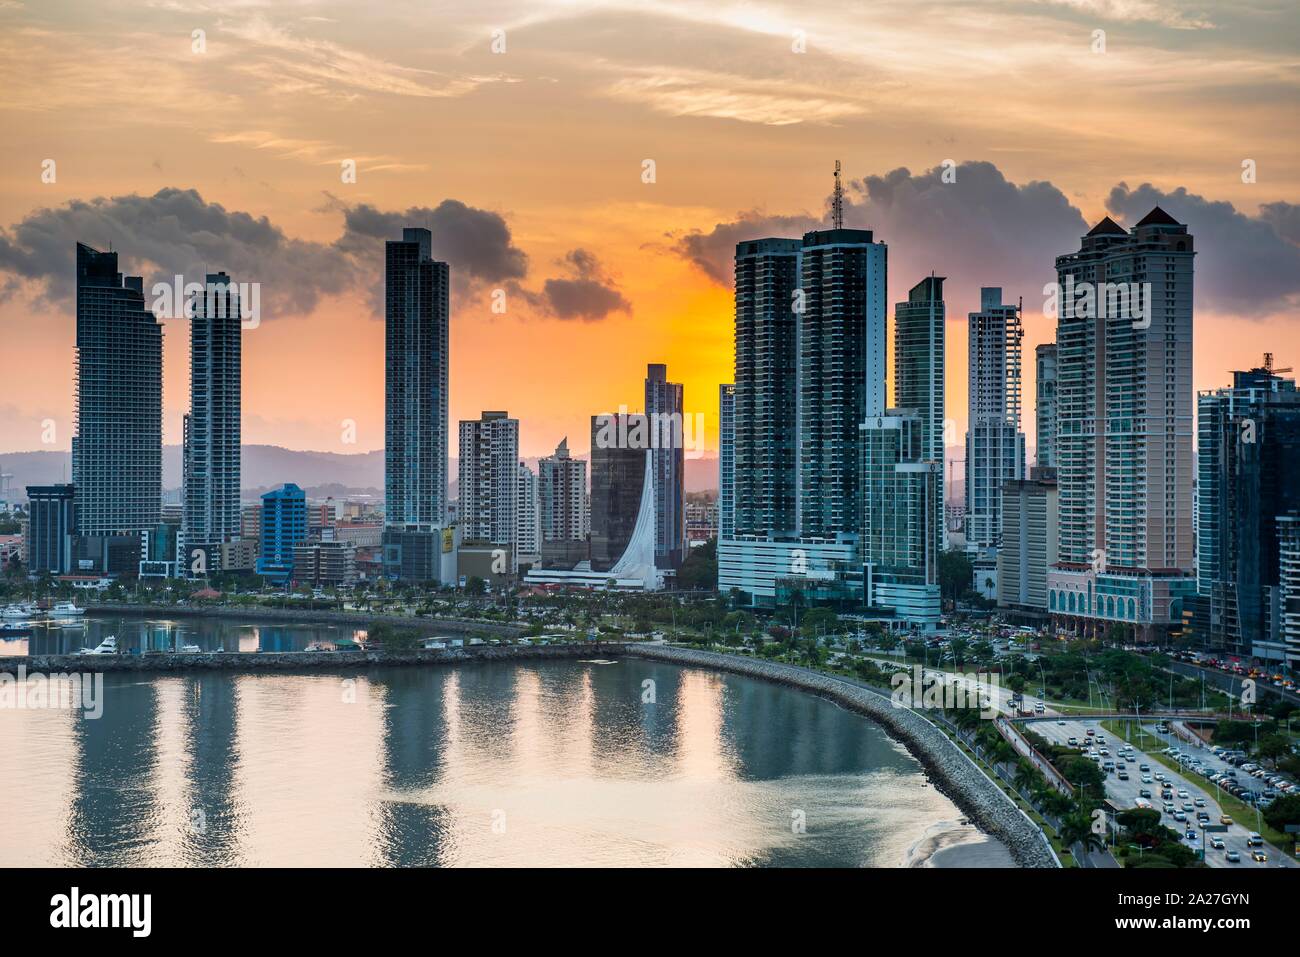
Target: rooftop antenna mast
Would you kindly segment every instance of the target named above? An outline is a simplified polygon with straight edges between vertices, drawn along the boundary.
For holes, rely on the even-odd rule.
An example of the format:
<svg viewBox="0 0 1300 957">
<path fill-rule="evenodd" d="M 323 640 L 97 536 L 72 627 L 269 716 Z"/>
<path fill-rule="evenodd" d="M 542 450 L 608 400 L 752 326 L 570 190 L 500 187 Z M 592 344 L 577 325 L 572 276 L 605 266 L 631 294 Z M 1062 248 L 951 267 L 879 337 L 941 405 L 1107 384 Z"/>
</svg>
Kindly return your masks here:
<svg viewBox="0 0 1300 957">
<path fill-rule="evenodd" d="M 841 162 L 836 159 L 834 174 L 833 209 L 833 229 L 843 229 L 843 189 L 841 179 Z"/>
</svg>

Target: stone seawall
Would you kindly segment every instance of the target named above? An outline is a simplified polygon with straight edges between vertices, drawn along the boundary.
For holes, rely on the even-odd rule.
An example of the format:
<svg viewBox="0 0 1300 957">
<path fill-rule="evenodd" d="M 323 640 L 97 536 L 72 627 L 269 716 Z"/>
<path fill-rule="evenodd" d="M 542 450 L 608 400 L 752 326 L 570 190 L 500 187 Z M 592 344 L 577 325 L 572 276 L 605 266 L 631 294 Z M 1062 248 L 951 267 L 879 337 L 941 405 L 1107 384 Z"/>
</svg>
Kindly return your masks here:
<svg viewBox="0 0 1300 957">
<path fill-rule="evenodd" d="M 1003 842 L 1021 866 L 1051 868 L 1060 866 L 1044 834 L 981 769 L 930 721 L 908 709 L 895 707 L 888 694 L 801 668 L 752 658 L 662 645 L 632 644 L 626 646 L 626 655 L 685 665 L 721 670 L 775 682 L 821 696 L 877 722 L 906 745 L 910 752 L 925 766 L 933 783 L 984 831 Z"/>
<path fill-rule="evenodd" d="M 566 645 L 510 646 L 481 645 L 432 650 L 415 650 L 404 652 L 363 651 L 321 652 L 232 652 L 164 653 L 141 655 L 41 655 L 0 657 L 0 673 L 17 674 L 21 665 L 26 673 L 121 672 L 157 673 L 209 670 L 272 672 L 351 670 L 376 666 L 423 666 L 484 661 L 589 658 L 618 656 L 624 646 L 596 643 Z"/>
<path fill-rule="evenodd" d="M 207 606 L 186 606 L 110 603 L 86 605 L 86 613 L 106 615 L 140 615 L 170 618 L 199 617 L 230 619 L 251 622 L 334 624 L 363 628 L 377 622 L 409 627 L 435 634 L 463 635 L 468 636 L 481 633 L 499 637 L 519 637 L 526 629 L 519 625 L 446 618 L 401 616 L 376 613 L 327 609 L 303 610 L 265 607 Z"/>
</svg>

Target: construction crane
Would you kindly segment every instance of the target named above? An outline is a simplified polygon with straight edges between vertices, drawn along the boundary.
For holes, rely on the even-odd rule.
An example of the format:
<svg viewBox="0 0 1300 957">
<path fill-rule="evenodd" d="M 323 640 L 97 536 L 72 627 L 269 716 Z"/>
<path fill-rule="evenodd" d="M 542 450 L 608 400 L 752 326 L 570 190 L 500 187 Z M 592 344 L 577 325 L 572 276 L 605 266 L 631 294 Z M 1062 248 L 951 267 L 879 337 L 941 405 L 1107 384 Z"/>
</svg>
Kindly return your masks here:
<svg viewBox="0 0 1300 957">
<path fill-rule="evenodd" d="M 1263 367 L 1265 372 L 1271 375 L 1275 375 L 1283 373 L 1292 372 L 1294 368 L 1288 367 L 1274 369 L 1273 364 L 1274 356 L 1272 352 L 1264 352 L 1264 362 Z"/>
</svg>

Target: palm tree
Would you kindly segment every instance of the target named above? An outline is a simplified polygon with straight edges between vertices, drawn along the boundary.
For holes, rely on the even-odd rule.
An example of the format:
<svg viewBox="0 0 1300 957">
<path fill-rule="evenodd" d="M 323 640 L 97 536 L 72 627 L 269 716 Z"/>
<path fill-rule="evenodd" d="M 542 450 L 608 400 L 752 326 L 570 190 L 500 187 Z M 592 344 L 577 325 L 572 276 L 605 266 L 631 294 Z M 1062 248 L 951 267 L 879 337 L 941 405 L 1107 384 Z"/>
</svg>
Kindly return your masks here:
<svg viewBox="0 0 1300 957">
<path fill-rule="evenodd" d="M 1077 844 L 1081 846 L 1085 854 L 1091 850 L 1103 850 L 1106 846 L 1102 837 L 1092 830 L 1092 820 L 1089 816 L 1081 814 L 1067 816 L 1062 820 L 1059 835 L 1063 843 L 1071 847 Z"/>
</svg>

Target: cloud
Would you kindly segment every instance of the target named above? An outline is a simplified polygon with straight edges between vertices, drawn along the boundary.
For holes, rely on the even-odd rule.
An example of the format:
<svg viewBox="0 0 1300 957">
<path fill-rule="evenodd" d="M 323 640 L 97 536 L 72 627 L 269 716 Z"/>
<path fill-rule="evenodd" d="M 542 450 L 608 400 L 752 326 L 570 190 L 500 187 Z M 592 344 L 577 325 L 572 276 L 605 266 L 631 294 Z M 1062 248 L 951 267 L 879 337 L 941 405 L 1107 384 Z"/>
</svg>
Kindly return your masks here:
<svg viewBox="0 0 1300 957">
<path fill-rule="evenodd" d="M 509 226 L 499 213 L 469 206 L 461 201 L 449 199 L 434 207 L 410 207 L 404 212 L 380 210 L 371 205 L 339 206 L 344 212 L 344 234 L 333 246 L 353 256 L 370 255 L 384 240 L 400 238 L 403 227 L 427 227 L 433 232 L 432 257 L 449 262 L 456 278 L 495 283 L 523 279 L 528 272 L 528 257 L 524 251 L 515 246 Z"/>
<path fill-rule="evenodd" d="M 383 315 L 383 242 L 401 237 L 404 226 L 431 229 L 433 257 L 450 263 L 455 309 L 478 309 L 473 299 L 485 288 L 501 287 L 522 298 L 538 317 L 595 321 L 619 311 L 630 314 L 632 307 L 592 253 L 576 248 L 561 261 L 566 274 L 545 280 L 540 292 L 528 290 L 529 256 L 515 244 L 510 226 L 501 214 L 449 198 L 434 206 L 385 211 L 367 203 L 348 205 L 331 195 L 322 210 L 342 215 L 342 233 L 332 244 L 291 238 L 268 219 L 205 201 L 196 190 L 167 187 L 150 196 L 131 195 L 71 201 L 60 207 L 38 209 L 7 229 L 0 229 L 0 301 L 17 293 L 25 282 L 34 285 L 40 301 L 66 303 L 74 299 L 75 243 L 118 250 L 123 273 L 144 275 L 146 288 L 179 275 L 196 282 L 209 272 L 223 269 L 237 281 L 260 282 L 265 316 L 311 314 L 321 298 L 358 290 L 368 297 L 374 316 Z"/>
<path fill-rule="evenodd" d="M 61 207 L 38 209 L 0 234 L 0 271 L 38 284 L 42 300 L 67 303 L 74 297 L 75 242 L 119 251 L 122 272 L 145 276 L 147 286 L 179 274 L 196 281 L 209 271 L 226 270 L 236 281 L 261 282 L 264 306 L 271 315 L 310 313 L 321 296 L 341 293 L 355 281 L 353 266 L 340 252 L 322 244 L 288 237 L 266 217 L 258 217 L 205 201 L 196 190 L 167 187 L 150 196 L 131 195 L 70 201 Z"/>
<path fill-rule="evenodd" d="M 846 191 L 845 225 L 873 230 L 875 239 L 889 244 L 892 301 L 899 301 L 910 287 L 933 271 L 950 278 L 949 287 L 959 300 L 963 293 L 975 301 L 980 285 L 1002 285 L 1009 295 L 1039 296 L 1043 285 L 1054 278 L 1054 255 L 1074 248 L 1088 225 L 1059 189 L 1048 182 L 1012 183 L 990 162 L 967 162 L 954 167 L 955 182 L 944 182 L 942 166 L 915 175 L 905 168 L 851 182 Z M 716 224 L 711 231 L 672 236 L 674 252 L 690 261 L 723 286 L 731 283 L 734 248 L 738 241 L 769 236 L 797 237 L 809 230 L 828 226 L 828 215 L 774 215 L 751 210 L 729 223 Z"/>
<path fill-rule="evenodd" d="M 1214 312 L 1237 315 L 1261 316 L 1295 308 L 1300 297 L 1300 247 L 1296 243 L 1300 215 L 1295 205 L 1280 202 L 1263 206 L 1259 216 L 1249 216 L 1225 201 L 1210 201 L 1181 187 L 1169 193 L 1146 183 L 1132 189 L 1122 183 L 1113 188 L 1105 202 L 1108 209 L 1131 225 L 1157 205 L 1187 226 L 1196 244 L 1195 291 L 1198 306 L 1207 306 Z"/>
<path fill-rule="evenodd" d="M 545 281 L 542 294 L 546 308 L 554 317 L 565 320 L 600 321 L 616 311 L 631 315 L 631 304 L 622 294 L 593 254 L 579 247 L 569 252 L 564 259 L 564 265 L 573 273 L 573 278 L 550 278 Z"/>
</svg>

